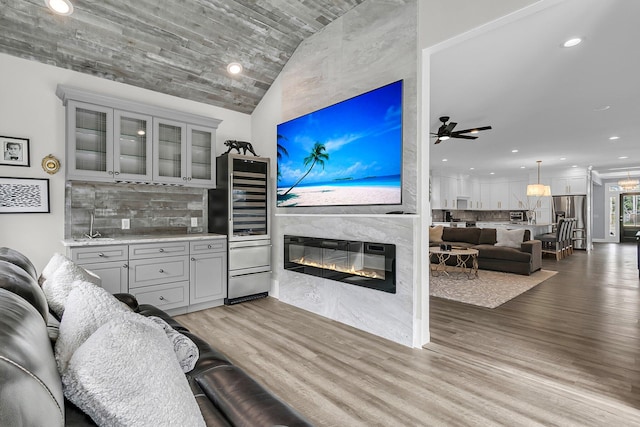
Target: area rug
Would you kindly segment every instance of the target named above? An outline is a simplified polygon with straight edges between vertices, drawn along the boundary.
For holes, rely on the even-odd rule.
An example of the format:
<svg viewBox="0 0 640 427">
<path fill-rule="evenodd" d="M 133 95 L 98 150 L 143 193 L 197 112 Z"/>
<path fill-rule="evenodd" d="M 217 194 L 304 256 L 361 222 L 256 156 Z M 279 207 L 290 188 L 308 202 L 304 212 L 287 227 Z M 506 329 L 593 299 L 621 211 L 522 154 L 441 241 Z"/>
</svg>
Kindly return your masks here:
<svg viewBox="0 0 640 427">
<path fill-rule="evenodd" d="M 555 275 L 557 271 L 540 270 L 529 276 L 483 270 L 478 270 L 478 278 L 470 280 L 465 277 L 461 278 L 454 278 L 443 275 L 436 277 L 430 274 L 430 296 L 447 299 L 488 308 L 495 308 L 523 293 Z"/>
</svg>

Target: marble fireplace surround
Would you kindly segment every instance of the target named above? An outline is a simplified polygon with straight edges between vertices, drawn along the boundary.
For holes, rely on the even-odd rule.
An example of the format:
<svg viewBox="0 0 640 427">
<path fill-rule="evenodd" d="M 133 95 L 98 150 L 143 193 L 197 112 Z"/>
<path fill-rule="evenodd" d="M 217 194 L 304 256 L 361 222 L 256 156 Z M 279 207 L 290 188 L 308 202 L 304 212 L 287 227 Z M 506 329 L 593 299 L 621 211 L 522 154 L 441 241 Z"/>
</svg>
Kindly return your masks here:
<svg viewBox="0 0 640 427">
<path fill-rule="evenodd" d="M 416 289 L 417 237 L 415 232 L 419 219 L 418 215 L 329 215 L 277 214 L 275 220 L 277 224 L 278 235 L 274 237 L 274 241 L 283 242 L 284 235 L 317 236 L 341 240 L 356 240 L 396 244 L 396 294 L 389 293 L 299 273 L 284 269 L 284 248 L 276 252 L 274 279 L 276 283 L 278 297 L 281 301 L 349 325 L 407 346 L 413 346 L 414 330 L 414 302 Z"/>
</svg>

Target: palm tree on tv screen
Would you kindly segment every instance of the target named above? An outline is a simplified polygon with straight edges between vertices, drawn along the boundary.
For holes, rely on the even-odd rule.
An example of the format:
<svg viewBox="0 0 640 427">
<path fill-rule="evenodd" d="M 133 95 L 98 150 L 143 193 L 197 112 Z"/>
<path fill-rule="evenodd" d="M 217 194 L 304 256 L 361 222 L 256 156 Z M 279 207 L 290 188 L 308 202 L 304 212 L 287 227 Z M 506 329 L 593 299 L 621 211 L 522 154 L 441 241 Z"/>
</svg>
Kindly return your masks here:
<svg viewBox="0 0 640 427">
<path fill-rule="evenodd" d="M 326 149 L 325 145 L 316 141 L 309 155 L 305 157 L 303 161 L 305 166 L 311 164 L 309 168 L 304 175 L 295 182 L 282 196 L 285 196 L 305 178 L 311 171 L 316 164 L 320 164 L 324 170 L 325 161 L 329 161 L 329 156 L 326 152 Z"/>
<path fill-rule="evenodd" d="M 285 146 L 279 143 L 281 139 L 286 141 L 288 139 L 284 136 L 279 134 L 277 136 L 278 143 L 277 144 L 277 177 L 278 181 L 281 179 L 282 175 L 279 166 L 283 156 L 289 156 L 288 152 Z"/>
</svg>

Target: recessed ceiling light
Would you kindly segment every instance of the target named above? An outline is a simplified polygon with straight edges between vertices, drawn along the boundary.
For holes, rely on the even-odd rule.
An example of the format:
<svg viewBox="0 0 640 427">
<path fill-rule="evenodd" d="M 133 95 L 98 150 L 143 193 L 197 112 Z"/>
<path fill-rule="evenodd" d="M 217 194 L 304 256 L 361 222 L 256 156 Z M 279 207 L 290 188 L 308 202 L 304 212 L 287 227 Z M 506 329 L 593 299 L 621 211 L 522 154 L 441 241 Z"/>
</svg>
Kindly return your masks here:
<svg viewBox="0 0 640 427">
<path fill-rule="evenodd" d="M 572 165 L 572 168 L 574 168 L 578 167 L 578 165 Z"/>
<path fill-rule="evenodd" d="M 566 160 L 566 157 L 561 157 L 559 160 L 564 161 L 562 160 Z"/>
<path fill-rule="evenodd" d="M 490 172 L 490 175 L 495 175 L 495 172 Z"/>
<path fill-rule="evenodd" d="M 582 42 L 582 39 L 577 37 L 576 38 L 572 38 L 568 40 L 563 43 L 563 47 L 572 47 L 576 46 Z"/>
<path fill-rule="evenodd" d="M 231 74 L 235 75 L 240 73 L 243 71 L 243 67 L 240 63 L 234 62 L 227 65 L 227 71 Z"/>
<path fill-rule="evenodd" d="M 524 169 L 527 167 L 524 166 L 520 166 L 520 169 Z"/>
<path fill-rule="evenodd" d="M 628 159 L 628 156 L 620 156 L 617 158 L 622 160 L 623 159 Z"/>
<path fill-rule="evenodd" d="M 605 111 L 611 108 L 611 106 L 609 105 L 605 105 L 598 107 L 594 108 L 594 111 Z"/>
<path fill-rule="evenodd" d="M 617 140 L 621 137 L 617 136 L 613 136 L 609 137 L 609 140 Z"/>
<path fill-rule="evenodd" d="M 510 152 L 515 153 L 516 153 L 520 150 L 517 149 L 514 149 Z"/>
<path fill-rule="evenodd" d="M 468 168 L 471 170 L 475 170 L 475 168 L 473 167 Z"/>
<path fill-rule="evenodd" d="M 45 0 L 45 3 L 48 8 L 57 14 L 67 16 L 73 14 L 73 6 L 69 0 Z"/>
<path fill-rule="evenodd" d="M 449 160 L 445 158 L 444 159 L 443 157 L 442 162 L 446 162 Z"/>
</svg>

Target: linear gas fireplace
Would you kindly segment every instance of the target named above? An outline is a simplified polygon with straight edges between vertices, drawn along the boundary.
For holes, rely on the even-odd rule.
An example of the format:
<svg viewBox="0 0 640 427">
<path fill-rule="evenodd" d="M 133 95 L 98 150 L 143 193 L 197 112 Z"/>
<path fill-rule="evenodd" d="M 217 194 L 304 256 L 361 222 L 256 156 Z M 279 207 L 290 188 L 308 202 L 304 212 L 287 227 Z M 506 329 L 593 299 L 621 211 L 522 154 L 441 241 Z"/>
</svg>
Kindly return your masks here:
<svg viewBox="0 0 640 427">
<path fill-rule="evenodd" d="M 295 236 L 284 235 L 284 268 L 293 271 L 392 293 L 396 293 L 395 268 L 395 245 L 389 244 Z"/>
</svg>

